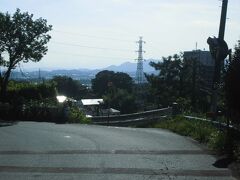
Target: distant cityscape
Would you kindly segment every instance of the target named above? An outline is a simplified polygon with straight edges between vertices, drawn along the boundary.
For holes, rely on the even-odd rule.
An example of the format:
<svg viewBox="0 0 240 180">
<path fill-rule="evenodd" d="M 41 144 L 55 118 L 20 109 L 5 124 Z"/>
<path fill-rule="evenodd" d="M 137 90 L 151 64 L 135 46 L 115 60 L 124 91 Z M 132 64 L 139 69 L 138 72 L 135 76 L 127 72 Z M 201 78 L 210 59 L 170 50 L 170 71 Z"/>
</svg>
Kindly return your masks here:
<svg viewBox="0 0 240 180">
<path fill-rule="evenodd" d="M 55 76 L 68 76 L 76 80 L 80 80 L 82 84 L 89 86 L 91 83 L 91 79 L 93 79 L 97 73 L 103 70 L 108 70 L 118 72 L 123 72 L 127 73 L 134 79 L 135 79 L 137 66 L 137 61 L 136 63 L 129 62 L 125 62 L 119 65 L 111 65 L 105 68 L 97 69 L 74 69 L 68 70 L 64 69 L 52 70 L 48 71 L 43 69 L 35 70 L 30 70 L 24 71 L 21 69 L 15 69 L 11 75 L 11 79 L 20 80 L 27 80 L 36 81 L 44 79 L 50 79 Z M 148 64 L 152 61 L 156 61 L 158 60 L 148 59 L 150 60 L 145 60 L 143 63 L 143 68 L 145 73 L 156 73 L 156 72 L 153 67 L 152 67 Z"/>
<path fill-rule="evenodd" d="M 66 76 L 70 77 L 75 80 L 79 80 L 82 84 L 91 87 L 91 81 L 99 71 L 106 70 L 118 72 L 124 72 L 128 74 L 136 81 L 137 62 L 125 62 L 119 65 L 111 65 L 105 68 L 97 69 L 72 69 L 68 70 L 64 69 L 50 70 L 38 69 L 40 70 L 33 70 L 29 69 L 28 71 L 24 71 L 20 68 L 13 71 L 11 75 L 11 79 L 20 80 L 27 80 L 35 82 L 44 80 L 51 79 L 55 76 Z M 208 90 L 211 86 L 213 73 L 214 62 L 209 51 L 195 50 L 191 51 L 184 51 L 183 56 L 186 59 L 196 59 L 201 65 L 202 78 L 206 84 L 204 85 Z M 159 73 L 151 66 L 148 64 L 152 61 L 157 62 L 161 60 L 148 59 L 143 61 L 143 69 L 144 73 L 153 74 Z"/>
</svg>

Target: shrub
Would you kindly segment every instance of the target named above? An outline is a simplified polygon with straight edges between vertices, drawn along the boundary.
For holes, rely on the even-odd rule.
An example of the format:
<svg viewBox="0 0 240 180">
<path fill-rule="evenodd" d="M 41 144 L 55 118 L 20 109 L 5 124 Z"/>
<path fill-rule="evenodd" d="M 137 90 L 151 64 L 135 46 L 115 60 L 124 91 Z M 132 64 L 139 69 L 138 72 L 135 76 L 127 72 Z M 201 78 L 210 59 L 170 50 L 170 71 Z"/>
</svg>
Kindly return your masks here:
<svg viewBox="0 0 240 180">
<path fill-rule="evenodd" d="M 209 142 L 208 144 L 210 148 L 217 150 L 220 152 L 224 152 L 225 150 L 224 145 L 225 147 L 226 139 L 226 134 L 222 131 L 215 131 L 213 132 L 212 132 L 209 138 Z"/>
<path fill-rule="evenodd" d="M 226 141 L 224 132 L 218 131 L 212 124 L 208 122 L 204 122 L 197 120 L 188 120 L 182 116 L 177 116 L 174 118 L 168 119 L 159 123 L 154 125 L 154 127 L 168 129 L 181 135 L 188 136 L 189 136 L 198 141 L 202 143 L 206 143 L 211 148 L 220 152 L 223 152 Z"/>
<path fill-rule="evenodd" d="M 85 114 L 82 113 L 84 112 L 82 112 L 76 107 L 72 107 L 70 108 L 69 108 L 67 120 L 67 122 L 72 123 L 78 123 L 89 124 L 91 122 L 89 118 L 86 118 Z"/>
</svg>

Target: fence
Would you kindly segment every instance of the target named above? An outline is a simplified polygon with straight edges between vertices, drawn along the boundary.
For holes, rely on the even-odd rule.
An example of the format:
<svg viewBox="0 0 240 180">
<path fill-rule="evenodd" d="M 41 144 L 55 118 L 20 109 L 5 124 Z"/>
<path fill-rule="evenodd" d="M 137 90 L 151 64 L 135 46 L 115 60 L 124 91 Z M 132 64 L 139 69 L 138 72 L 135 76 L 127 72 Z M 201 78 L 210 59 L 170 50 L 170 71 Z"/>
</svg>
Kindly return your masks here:
<svg viewBox="0 0 240 180">
<path fill-rule="evenodd" d="M 173 111 L 172 107 L 168 107 L 168 108 L 159 109 L 148 111 L 138 113 L 126 114 L 122 115 L 106 116 L 96 116 L 91 118 L 93 124 L 101 125 L 120 126 L 134 126 L 148 124 L 156 122 L 161 120 L 162 119 L 172 115 Z"/>
<path fill-rule="evenodd" d="M 120 126 L 132 126 L 147 125 L 149 124 L 158 122 L 167 117 L 178 114 L 178 107 L 173 105 L 173 107 L 171 107 L 160 109 L 152 110 L 138 113 L 126 114 L 122 115 L 104 116 L 96 116 L 91 118 L 93 124 L 99 125 Z M 192 120 L 198 120 L 212 123 L 212 124 L 218 128 L 225 129 L 223 128 L 228 128 L 228 124 L 202 118 L 190 116 L 183 116 L 187 119 Z M 240 129 L 229 124 L 229 128 L 239 133 L 240 133 Z"/>
<path fill-rule="evenodd" d="M 229 126 L 228 124 L 216 121 L 214 121 L 207 119 L 197 117 L 189 116 L 183 116 L 187 119 L 192 120 L 198 120 L 211 123 L 216 127 L 220 129 L 224 129 L 229 128 L 233 130 L 238 133 L 240 133 L 240 129 L 239 128 L 232 125 L 230 124 Z"/>
</svg>

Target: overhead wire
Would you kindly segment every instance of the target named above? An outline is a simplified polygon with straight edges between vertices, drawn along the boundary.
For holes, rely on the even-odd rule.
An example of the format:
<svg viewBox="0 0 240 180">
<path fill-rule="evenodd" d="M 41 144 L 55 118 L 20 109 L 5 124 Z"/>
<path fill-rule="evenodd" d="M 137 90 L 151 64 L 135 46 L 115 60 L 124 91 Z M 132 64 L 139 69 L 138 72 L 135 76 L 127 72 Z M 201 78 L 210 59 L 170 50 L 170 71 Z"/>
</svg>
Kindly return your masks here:
<svg viewBox="0 0 240 180">
<path fill-rule="evenodd" d="M 77 44 L 63 42 L 55 41 L 51 41 L 52 43 L 66 46 L 74 46 L 86 48 L 95 49 L 105 50 L 120 51 L 128 51 L 128 52 L 131 50 L 125 49 L 116 49 L 112 48 L 98 47 L 88 46 Z"/>
<path fill-rule="evenodd" d="M 90 38 L 95 38 L 99 39 L 112 40 L 116 41 L 117 39 L 117 41 L 128 42 L 135 42 L 134 40 L 124 39 L 115 38 L 109 37 L 105 37 L 92 35 L 84 34 L 73 32 L 69 32 L 58 30 L 53 30 L 54 32 L 67 34 L 69 35 L 80 36 Z"/>
<path fill-rule="evenodd" d="M 62 54 L 75 56 L 86 57 L 101 58 L 116 59 L 129 59 L 129 56 L 128 58 L 120 57 L 114 57 L 102 56 L 88 55 L 84 54 L 72 53 L 61 52 L 55 51 L 50 51 L 52 52 L 48 52 L 48 54 L 52 54 L 50 53 L 55 54 Z"/>
<path fill-rule="evenodd" d="M 81 36 L 89 38 L 93 38 L 109 40 L 120 41 L 130 43 L 128 42 L 134 43 L 132 42 L 136 42 L 136 40 L 130 40 L 109 37 L 104 37 L 92 35 L 77 33 L 79 32 L 71 32 L 63 31 L 56 29 L 53 30 L 53 31 L 58 33 L 62 33 L 75 36 Z M 88 46 L 80 44 L 70 43 L 66 42 L 52 41 L 52 43 L 67 46 L 74 46 L 78 47 L 87 48 L 103 50 L 119 51 L 126 52 L 135 52 L 135 50 L 132 51 L 127 49 L 118 49 L 103 47 L 92 46 Z M 157 47 L 153 47 L 154 49 L 159 51 Z M 154 42 L 159 43 L 161 42 L 158 42 L 154 40 Z M 152 45 L 152 42 L 151 43 Z"/>
</svg>

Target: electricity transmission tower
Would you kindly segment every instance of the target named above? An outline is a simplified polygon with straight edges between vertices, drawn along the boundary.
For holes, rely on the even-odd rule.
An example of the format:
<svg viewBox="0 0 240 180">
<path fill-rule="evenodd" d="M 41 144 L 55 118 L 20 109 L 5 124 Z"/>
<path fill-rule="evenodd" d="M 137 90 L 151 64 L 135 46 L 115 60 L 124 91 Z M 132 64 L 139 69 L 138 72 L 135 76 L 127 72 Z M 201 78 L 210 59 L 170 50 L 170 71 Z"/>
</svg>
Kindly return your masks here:
<svg viewBox="0 0 240 180">
<path fill-rule="evenodd" d="M 139 41 L 136 42 L 139 44 L 139 48 L 138 51 L 135 52 L 138 52 L 137 67 L 136 76 L 136 80 L 137 84 L 143 84 L 144 82 L 143 66 L 143 53 L 146 51 L 143 51 L 143 43 L 144 43 L 146 42 L 142 40 L 142 37 L 140 37 Z"/>
</svg>

